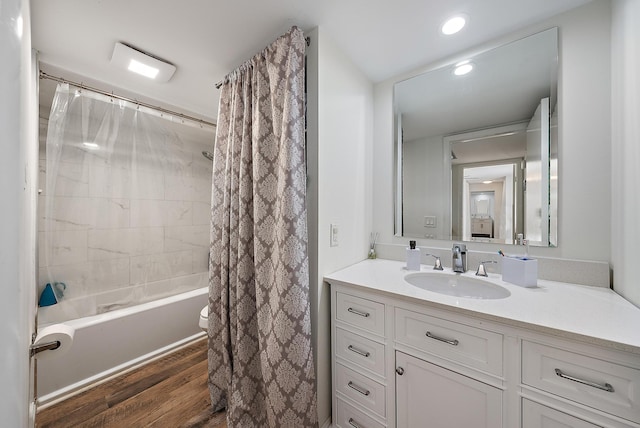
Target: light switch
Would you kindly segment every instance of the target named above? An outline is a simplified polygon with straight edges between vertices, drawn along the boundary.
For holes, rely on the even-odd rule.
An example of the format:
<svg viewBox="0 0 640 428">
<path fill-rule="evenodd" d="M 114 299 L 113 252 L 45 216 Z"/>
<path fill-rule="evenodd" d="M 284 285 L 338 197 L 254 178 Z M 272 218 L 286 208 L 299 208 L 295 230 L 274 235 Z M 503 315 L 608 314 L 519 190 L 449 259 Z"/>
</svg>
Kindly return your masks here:
<svg viewBox="0 0 640 428">
<path fill-rule="evenodd" d="M 337 224 L 330 224 L 330 247 L 334 247 L 338 246 L 338 235 L 339 229 Z"/>
<path fill-rule="evenodd" d="M 424 219 L 424 227 L 434 228 L 437 227 L 436 220 L 436 216 L 425 216 Z"/>
</svg>

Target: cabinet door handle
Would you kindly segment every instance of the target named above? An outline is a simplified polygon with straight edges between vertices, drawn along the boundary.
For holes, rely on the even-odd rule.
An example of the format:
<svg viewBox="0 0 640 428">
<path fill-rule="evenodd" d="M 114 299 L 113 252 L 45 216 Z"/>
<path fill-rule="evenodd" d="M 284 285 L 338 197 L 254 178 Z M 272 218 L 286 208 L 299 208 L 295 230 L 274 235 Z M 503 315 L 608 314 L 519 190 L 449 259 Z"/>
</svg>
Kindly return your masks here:
<svg viewBox="0 0 640 428">
<path fill-rule="evenodd" d="M 564 379 L 565 379 L 582 384 L 598 389 L 603 390 L 609 392 L 614 392 L 614 389 L 612 385 L 606 382 L 604 385 L 589 381 L 570 376 L 562 372 L 559 368 L 555 368 L 556 375 Z"/>
<path fill-rule="evenodd" d="M 396 373 L 399 375 L 403 375 L 404 373 L 404 369 L 400 366 L 396 368 Z"/>
<path fill-rule="evenodd" d="M 347 386 L 353 389 L 363 395 L 368 396 L 370 395 L 370 391 L 358 386 L 351 381 L 349 381 Z"/>
<path fill-rule="evenodd" d="M 357 428 L 364 428 L 352 418 L 349 418 L 348 422 L 352 427 Z"/>
<path fill-rule="evenodd" d="M 369 317 L 370 315 L 371 314 L 367 312 L 363 312 L 352 308 L 352 307 L 348 307 L 348 312 L 350 312 L 356 315 L 358 315 L 364 317 Z"/>
<path fill-rule="evenodd" d="M 432 334 L 430 333 L 432 332 L 427 331 L 426 334 L 427 337 L 433 339 L 446 343 L 451 345 L 456 346 L 460 343 L 459 342 L 456 338 L 452 340 L 439 337 Z"/>
<path fill-rule="evenodd" d="M 359 350 L 359 349 L 352 346 L 352 345 L 348 345 L 348 350 L 358 354 L 367 358 L 370 356 L 370 353 L 366 351 Z"/>
</svg>

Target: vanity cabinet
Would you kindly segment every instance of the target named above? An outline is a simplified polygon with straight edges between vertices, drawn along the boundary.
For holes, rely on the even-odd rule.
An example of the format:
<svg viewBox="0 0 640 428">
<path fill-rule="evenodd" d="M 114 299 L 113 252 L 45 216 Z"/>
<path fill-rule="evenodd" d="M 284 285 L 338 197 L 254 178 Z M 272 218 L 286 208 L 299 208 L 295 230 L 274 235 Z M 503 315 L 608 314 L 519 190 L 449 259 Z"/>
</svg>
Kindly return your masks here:
<svg viewBox="0 0 640 428">
<path fill-rule="evenodd" d="M 422 427 L 463 427 L 496 428 L 502 427 L 502 391 L 496 388 L 455 372 L 407 354 L 396 351 L 396 387 L 397 401 L 396 408 L 398 428 Z"/>
<path fill-rule="evenodd" d="M 475 217 L 471 219 L 471 237 L 477 237 L 492 238 L 494 237 L 493 228 L 493 219 L 489 218 L 475 218 Z"/>
<path fill-rule="evenodd" d="M 333 426 L 345 428 L 383 428 L 387 426 L 387 413 L 390 406 L 387 400 L 388 372 L 387 347 L 385 329 L 386 308 L 385 304 L 369 299 L 346 293 L 334 292 L 332 302 L 332 339 L 333 359 L 332 363 L 333 379 Z"/>
<path fill-rule="evenodd" d="M 331 285 L 332 315 L 333 426 L 348 428 L 409 428 L 418 427 L 459 428 L 562 428 L 640 428 L 640 354 L 580 341 L 547 331 L 476 316 L 472 313 L 419 301 L 405 296 L 329 281 Z"/>
</svg>

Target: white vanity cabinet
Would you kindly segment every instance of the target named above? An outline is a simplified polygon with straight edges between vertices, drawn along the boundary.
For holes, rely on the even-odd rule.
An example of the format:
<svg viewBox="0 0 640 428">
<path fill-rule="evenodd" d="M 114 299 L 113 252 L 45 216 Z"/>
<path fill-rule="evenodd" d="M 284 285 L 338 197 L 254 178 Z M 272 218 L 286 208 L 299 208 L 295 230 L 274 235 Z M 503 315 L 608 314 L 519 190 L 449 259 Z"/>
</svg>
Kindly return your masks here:
<svg viewBox="0 0 640 428">
<path fill-rule="evenodd" d="M 396 395 L 396 420 L 398 428 L 423 427 L 463 427 L 496 428 L 502 427 L 502 390 L 426 361 L 401 352 L 396 351 Z"/>
<path fill-rule="evenodd" d="M 594 428 L 640 428 L 640 354 L 594 344 L 551 331 L 479 316 L 473 313 L 404 296 L 328 279 L 331 285 L 332 313 L 333 426 L 348 428 L 418 428 L 427 427 L 450 428 Z"/>
<path fill-rule="evenodd" d="M 618 427 L 640 427 L 640 355 L 622 352 L 558 339 L 531 336 L 521 340 L 521 388 L 523 415 L 523 428 L 532 428 L 564 426 L 579 427 L 605 426 Z M 529 401 L 538 399 L 540 403 Z"/>
<path fill-rule="evenodd" d="M 396 389 L 396 420 L 398 428 L 421 427 L 463 427 L 502 428 L 502 389 L 482 382 L 481 378 L 487 379 L 500 386 L 503 369 L 503 338 L 500 334 L 465 324 L 394 306 L 395 318 L 394 335 L 396 347 L 405 352 L 395 351 Z M 465 374 L 459 373 L 463 368 Z"/>
<path fill-rule="evenodd" d="M 372 299 L 360 297 L 352 293 L 345 293 L 334 290 L 332 294 L 332 342 L 333 356 L 332 361 L 333 383 L 333 426 L 345 428 L 382 428 L 387 426 L 387 412 L 390 407 L 387 401 L 388 372 L 385 312 L 386 308 L 384 304 Z"/>
</svg>

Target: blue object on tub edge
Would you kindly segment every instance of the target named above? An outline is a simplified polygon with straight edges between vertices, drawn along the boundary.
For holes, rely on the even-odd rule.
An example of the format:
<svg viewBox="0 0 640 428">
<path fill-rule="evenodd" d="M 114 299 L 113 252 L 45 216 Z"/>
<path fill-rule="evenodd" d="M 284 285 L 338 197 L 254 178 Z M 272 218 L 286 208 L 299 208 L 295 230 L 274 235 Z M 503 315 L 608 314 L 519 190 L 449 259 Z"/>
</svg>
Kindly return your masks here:
<svg viewBox="0 0 640 428">
<path fill-rule="evenodd" d="M 51 283 L 47 283 L 45 287 L 40 296 L 38 304 L 40 307 L 49 306 L 53 305 L 59 302 L 63 295 L 66 288 L 66 284 L 59 282 L 55 282 L 52 287 Z"/>
</svg>

